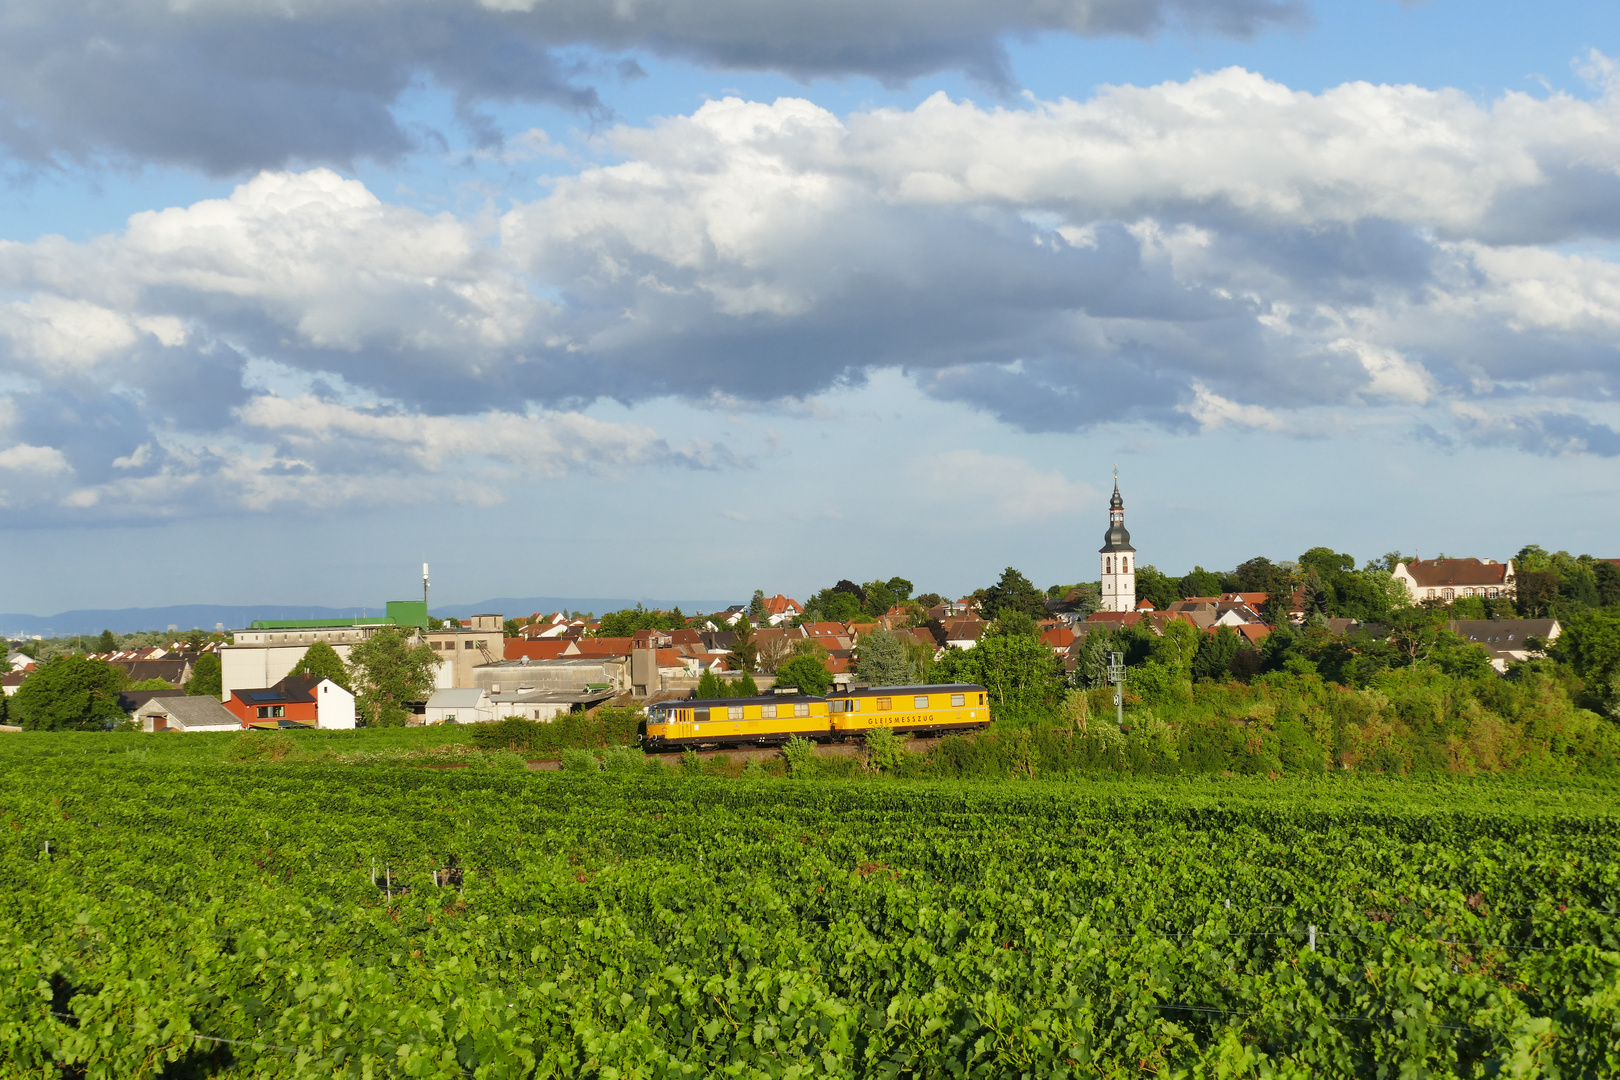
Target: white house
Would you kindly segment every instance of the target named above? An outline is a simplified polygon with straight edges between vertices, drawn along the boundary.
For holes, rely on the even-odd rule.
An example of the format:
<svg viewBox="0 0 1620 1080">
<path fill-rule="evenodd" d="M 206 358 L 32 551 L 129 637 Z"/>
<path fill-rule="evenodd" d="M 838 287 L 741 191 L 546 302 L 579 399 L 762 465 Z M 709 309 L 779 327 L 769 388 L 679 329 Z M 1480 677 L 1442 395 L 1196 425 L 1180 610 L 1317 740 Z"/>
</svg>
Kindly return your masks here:
<svg viewBox="0 0 1620 1080">
<path fill-rule="evenodd" d="M 1499 563 L 1491 559 L 1459 558 L 1443 558 L 1431 560 L 1414 560 L 1397 564 L 1392 576 L 1403 584 L 1413 601 L 1436 600 L 1448 602 L 1463 597 L 1512 598 L 1516 593 L 1516 582 L 1513 562 Z"/>
<path fill-rule="evenodd" d="M 425 706 L 424 723 L 430 725 L 453 723 L 461 724 L 490 722 L 502 718 L 491 699 L 489 691 L 482 687 L 437 689 L 429 698 Z"/>
</svg>

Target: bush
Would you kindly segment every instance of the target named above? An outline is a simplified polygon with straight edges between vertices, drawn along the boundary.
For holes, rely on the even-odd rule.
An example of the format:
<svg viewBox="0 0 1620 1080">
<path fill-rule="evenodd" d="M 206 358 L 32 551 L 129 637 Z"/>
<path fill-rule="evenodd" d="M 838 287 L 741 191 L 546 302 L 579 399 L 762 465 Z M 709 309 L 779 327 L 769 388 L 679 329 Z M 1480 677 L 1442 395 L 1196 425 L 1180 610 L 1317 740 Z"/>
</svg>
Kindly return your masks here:
<svg viewBox="0 0 1620 1080">
<path fill-rule="evenodd" d="M 621 746 L 610 746 L 602 755 L 601 759 L 604 770 L 611 773 L 627 773 L 644 771 L 648 763 L 645 754 L 639 747 Z"/>
<path fill-rule="evenodd" d="M 565 748 L 604 749 L 611 746 L 634 745 L 639 742 L 644 715 L 639 708 L 604 706 L 592 713 L 570 712 L 545 723 L 515 716 L 475 726 L 472 733 L 473 743 L 483 749 L 506 749 L 513 752 L 550 755 Z"/>
<path fill-rule="evenodd" d="M 700 775 L 703 770 L 703 759 L 695 750 L 688 748 L 681 753 L 680 764 L 682 771 L 692 775 Z"/>
<path fill-rule="evenodd" d="M 595 755 L 584 749 L 571 747 L 563 750 L 561 754 L 561 771 L 572 773 L 597 773 L 600 769 L 600 765 Z"/>
<path fill-rule="evenodd" d="M 864 738 L 867 766 L 874 771 L 882 771 L 893 772 L 899 765 L 906 754 L 905 747 L 907 739 L 887 728 L 875 728 L 867 731 Z"/>
<path fill-rule="evenodd" d="M 781 752 L 788 765 L 789 775 L 796 776 L 808 770 L 815 757 L 815 745 L 812 740 L 793 735 L 783 746 Z"/>
</svg>

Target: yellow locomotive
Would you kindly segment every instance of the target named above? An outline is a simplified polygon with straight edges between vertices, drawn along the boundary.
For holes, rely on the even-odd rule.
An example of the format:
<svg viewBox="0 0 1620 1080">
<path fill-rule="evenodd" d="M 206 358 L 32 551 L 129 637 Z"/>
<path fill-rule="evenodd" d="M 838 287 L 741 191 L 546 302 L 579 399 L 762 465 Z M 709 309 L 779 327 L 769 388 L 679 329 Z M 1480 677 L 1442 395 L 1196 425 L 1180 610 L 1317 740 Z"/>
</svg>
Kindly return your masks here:
<svg viewBox="0 0 1620 1080">
<path fill-rule="evenodd" d="M 928 685 L 874 687 L 835 692 L 827 696 L 833 739 L 862 735 L 868 729 L 886 728 L 902 734 L 933 735 L 984 728 L 990 721 L 986 687 L 974 684 L 935 684 Z"/>
<path fill-rule="evenodd" d="M 649 708 L 644 744 L 648 750 L 706 746 L 778 745 L 795 736 L 821 741 L 842 740 L 874 728 L 886 728 L 913 735 L 929 735 L 982 728 L 991 722 L 985 687 L 969 684 L 936 685 L 874 688 L 841 691 L 822 697 L 794 693 L 735 698 L 660 702 Z"/>
</svg>

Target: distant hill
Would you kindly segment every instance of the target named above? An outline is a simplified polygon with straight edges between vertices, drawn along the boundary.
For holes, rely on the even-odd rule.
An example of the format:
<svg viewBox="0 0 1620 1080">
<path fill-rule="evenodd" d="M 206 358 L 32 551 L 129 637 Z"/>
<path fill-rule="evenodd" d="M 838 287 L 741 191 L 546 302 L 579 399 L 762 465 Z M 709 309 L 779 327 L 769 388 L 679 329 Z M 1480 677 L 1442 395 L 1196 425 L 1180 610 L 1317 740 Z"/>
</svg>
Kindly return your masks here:
<svg viewBox="0 0 1620 1080">
<path fill-rule="evenodd" d="M 0 633 L 13 638 L 38 635 L 46 637 L 98 634 L 105 628 L 120 634 L 152 630 L 163 631 L 172 626 L 181 631 L 199 628 L 210 632 L 221 625 L 228 630 L 244 628 L 254 620 L 340 618 L 382 614 L 385 604 L 348 608 L 276 605 L 217 605 L 199 604 L 149 608 L 81 609 L 44 616 L 14 613 L 0 614 Z M 687 601 L 671 602 L 650 599 L 529 597 L 492 599 L 470 604 L 433 604 L 434 616 L 464 618 L 472 614 L 497 613 L 509 618 L 560 610 L 601 613 L 635 606 L 638 602 L 649 608 L 679 607 L 686 612 L 714 612 L 739 601 Z"/>
</svg>

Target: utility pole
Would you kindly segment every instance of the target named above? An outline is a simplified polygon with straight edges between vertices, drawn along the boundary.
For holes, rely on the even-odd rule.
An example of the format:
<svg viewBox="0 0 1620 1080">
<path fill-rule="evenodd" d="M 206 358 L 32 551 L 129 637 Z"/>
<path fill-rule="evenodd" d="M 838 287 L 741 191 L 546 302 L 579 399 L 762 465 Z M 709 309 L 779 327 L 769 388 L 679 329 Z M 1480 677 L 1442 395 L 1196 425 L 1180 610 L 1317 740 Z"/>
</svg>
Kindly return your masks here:
<svg viewBox="0 0 1620 1080">
<path fill-rule="evenodd" d="M 1123 686 L 1125 682 L 1126 674 L 1122 653 L 1116 652 L 1110 652 L 1107 670 L 1107 681 L 1114 686 L 1114 701 L 1117 711 L 1118 724 L 1122 729 L 1124 725 L 1123 696 Z"/>
</svg>

